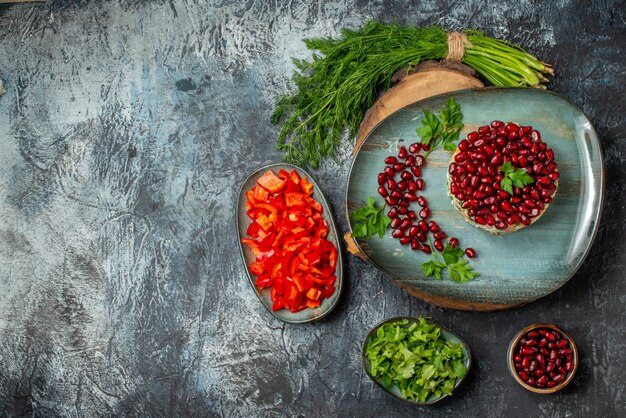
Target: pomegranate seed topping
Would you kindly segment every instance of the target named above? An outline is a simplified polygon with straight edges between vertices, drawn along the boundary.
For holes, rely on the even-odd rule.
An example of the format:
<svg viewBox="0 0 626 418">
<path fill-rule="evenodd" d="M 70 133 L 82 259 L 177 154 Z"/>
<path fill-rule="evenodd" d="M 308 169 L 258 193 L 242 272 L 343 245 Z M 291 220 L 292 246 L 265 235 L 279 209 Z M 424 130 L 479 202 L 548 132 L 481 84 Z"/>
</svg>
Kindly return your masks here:
<svg viewBox="0 0 626 418">
<path fill-rule="evenodd" d="M 394 156 L 390 156 L 386 158 L 385 158 L 384 162 L 391 165 L 395 164 L 399 161 Z"/>
<path fill-rule="evenodd" d="M 423 166 L 424 162 L 425 161 L 424 156 L 420 155 L 416 155 L 415 158 L 414 166 L 419 167 Z"/>
<path fill-rule="evenodd" d="M 440 240 L 436 239 L 433 244 L 436 250 L 440 252 L 443 251 L 444 247 L 443 243 Z"/>
<path fill-rule="evenodd" d="M 425 219 L 427 219 L 430 215 L 430 209 L 427 207 L 425 207 L 421 209 L 419 213 L 420 218 Z"/>
<path fill-rule="evenodd" d="M 383 186 L 386 182 L 388 178 L 388 176 L 384 173 L 379 173 L 378 176 L 378 184 L 381 186 Z"/>
<path fill-rule="evenodd" d="M 402 159 L 406 159 L 408 155 L 408 153 L 406 147 L 402 146 L 399 150 L 398 155 L 398 157 Z"/>
<path fill-rule="evenodd" d="M 409 146 L 409 153 L 410 151 L 413 155 L 414 154 L 418 152 L 422 149 L 420 143 L 414 143 Z"/>
<path fill-rule="evenodd" d="M 426 207 L 428 206 L 428 202 L 427 201 L 423 196 L 419 196 L 418 198 L 417 196 L 417 203 L 422 207 Z"/>
<path fill-rule="evenodd" d="M 419 178 L 416 181 L 417 190 L 423 190 L 424 186 L 424 182 L 423 179 Z"/>
<path fill-rule="evenodd" d="M 393 168 L 391 167 L 385 167 L 384 171 L 387 176 L 389 177 L 393 177 L 395 174 L 395 172 Z"/>
<path fill-rule="evenodd" d="M 392 219 L 397 217 L 398 216 L 397 212 L 397 208 L 393 207 L 393 209 L 392 207 L 388 213 L 388 217 Z"/>
<path fill-rule="evenodd" d="M 414 211 L 410 210 L 407 213 L 408 218 L 412 220 L 416 220 L 417 219 L 417 215 Z"/>
<path fill-rule="evenodd" d="M 403 237 L 399 239 L 401 245 L 405 245 L 408 244 L 411 240 L 411 238 L 409 237 Z"/>
<path fill-rule="evenodd" d="M 458 247 L 459 243 L 459 240 L 456 238 L 450 238 L 449 243 L 452 247 Z"/>
<path fill-rule="evenodd" d="M 399 238 L 404 237 L 404 231 L 403 231 L 400 229 L 394 229 L 392 232 L 392 236 L 395 238 Z"/>
<path fill-rule="evenodd" d="M 420 248 L 423 252 L 427 254 L 431 254 L 432 250 L 430 246 L 428 245 L 424 245 L 422 244 Z"/>
<path fill-rule="evenodd" d="M 474 249 L 472 248 L 467 248 L 465 251 L 466 256 L 469 258 L 474 258 L 476 255 L 476 253 Z"/>
<path fill-rule="evenodd" d="M 388 195 L 387 189 L 383 187 L 379 187 L 378 192 L 383 198 L 387 197 Z"/>
</svg>

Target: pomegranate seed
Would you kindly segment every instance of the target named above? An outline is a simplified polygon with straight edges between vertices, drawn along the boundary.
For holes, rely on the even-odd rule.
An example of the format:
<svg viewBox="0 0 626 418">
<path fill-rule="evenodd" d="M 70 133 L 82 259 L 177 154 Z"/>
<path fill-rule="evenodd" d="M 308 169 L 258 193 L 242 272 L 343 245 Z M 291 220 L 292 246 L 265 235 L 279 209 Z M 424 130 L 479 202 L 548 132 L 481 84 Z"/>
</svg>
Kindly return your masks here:
<svg viewBox="0 0 626 418">
<path fill-rule="evenodd" d="M 420 244 L 418 240 L 414 238 L 412 239 L 411 240 L 411 248 L 414 250 L 418 250 L 420 248 Z"/>
<path fill-rule="evenodd" d="M 404 231 L 403 231 L 400 229 L 394 229 L 392 232 L 392 236 L 395 238 L 399 238 L 404 237 Z"/>
<path fill-rule="evenodd" d="M 407 207 L 401 206 L 403 207 L 398 207 L 398 213 L 404 215 L 406 215 L 408 211 Z"/>
<path fill-rule="evenodd" d="M 413 175 L 409 172 L 405 171 L 403 171 L 400 176 L 401 179 L 406 180 L 411 180 L 413 179 Z"/>
<path fill-rule="evenodd" d="M 409 243 L 411 240 L 411 238 L 409 237 L 403 237 L 399 239 L 399 241 L 401 245 L 405 245 Z"/>
<path fill-rule="evenodd" d="M 412 220 L 416 220 L 417 219 L 417 215 L 414 211 L 410 210 L 407 213 L 408 218 Z"/>
<path fill-rule="evenodd" d="M 408 234 L 411 238 L 415 237 L 419 231 L 419 227 L 418 227 L 415 225 L 414 225 L 410 227 Z"/>
<path fill-rule="evenodd" d="M 429 231 L 429 227 L 427 222 L 424 220 L 420 220 L 418 223 L 418 227 L 424 232 L 428 232 Z"/>
<path fill-rule="evenodd" d="M 416 155 L 415 158 L 414 166 L 417 167 L 422 167 L 425 161 L 424 156 L 420 155 Z"/>
<path fill-rule="evenodd" d="M 480 132 L 473 131 L 467 135 L 467 140 L 473 143 L 474 142 L 480 138 L 479 133 Z"/>
<path fill-rule="evenodd" d="M 379 173 L 378 176 L 378 184 L 381 186 L 385 184 L 387 180 L 388 176 L 384 173 Z"/>
<path fill-rule="evenodd" d="M 391 165 L 395 164 L 399 161 L 394 156 L 390 156 L 386 158 L 385 158 L 384 162 Z"/>
<path fill-rule="evenodd" d="M 412 166 L 411 165 L 410 169 L 413 175 L 418 178 L 421 177 L 421 171 L 418 167 Z"/>
<path fill-rule="evenodd" d="M 424 182 L 423 179 L 419 178 L 416 181 L 417 190 L 423 190 L 424 186 Z"/>
<path fill-rule="evenodd" d="M 443 243 L 438 239 L 436 239 L 433 244 L 435 248 L 437 251 L 442 252 L 444 248 Z"/>
<path fill-rule="evenodd" d="M 392 229 L 396 229 L 397 228 L 401 225 L 402 221 L 402 219 L 397 217 L 393 219 L 390 225 Z"/>
<path fill-rule="evenodd" d="M 431 232 L 435 233 L 440 231 L 440 228 L 438 224 L 434 221 L 430 221 L 429 223 L 428 221 L 428 228 Z"/>
<path fill-rule="evenodd" d="M 396 198 L 398 199 L 402 197 L 403 195 L 400 191 L 396 190 L 394 190 L 390 195 L 391 197 Z"/>
<path fill-rule="evenodd" d="M 449 243 L 452 247 L 458 247 L 459 243 L 459 240 L 456 238 L 450 238 Z"/>
<path fill-rule="evenodd" d="M 426 242 L 427 238 L 424 232 L 422 231 L 420 231 L 416 236 L 417 239 L 421 242 Z"/>
<path fill-rule="evenodd" d="M 432 252 L 432 250 L 430 246 L 428 245 L 424 245 L 422 244 L 420 248 L 423 252 L 427 254 L 431 254 Z"/>
<path fill-rule="evenodd" d="M 428 206 L 428 202 L 427 201 L 423 196 L 419 196 L 418 198 L 417 196 L 417 203 L 422 207 L 426 207 Z"/>
<path fill-rule="evenodd" d="M 434 238 L 441 240 L 447 237 L 446 233 L 444 231 L 440 231 L 433 234 Z"/>
<path fill-rule="evenodd" d="M 393 168 L 391 167 L 385 167 L 384 171 L 387 176 L 389 177 L 393 177 L 395 174 L 395 172 Z"/>
<path fill-rule="evenodd" d="M 405 191 L 407 189 L 408 185 L 407 181 L 403 180 L 398 182 L 397 181 L 396 188 L 401 191 Z"/>
<path fill-rule="evenodd" d="M 407 208 L 409 206 L 409 202 L 403 199 L 399 199 L 397 204 L 400 206 Z"/>
<path fill-rule="evenodd" d="M 388 196 L 388 194 L 387 190 L 383 187 L 382 186 L 378 188 L 378 193 L 384 198 Z"/>
<path fill-rule="evenodd" d="M 464 139 L 460 141 L 458 145 L 458 149 L 462 151 L 466 151 L 468 149 L 469 145 L 469 144 L 468 140 Z"/>
<path fill-rule="evenodd" d="M 408 154 L 407 150 L 405 146 L 403 146 L 399 149 L 398 156 L 398 157 L 402 159 L 406 159 L 408 155 Z"/>
<path fill-rule="evenodd" d="M 459 152 L 454 158 L 457 163 L 463 163 L 467 158 L 467 154 L 464 152 Z"/>
<path fill-rule="evenodd" d="M 474 258 L 476 255 L 476 251 L 472 248 L 467 248 L 465 251 L 466 256 L 469 258 Z"/>
<path fill-rule="evenodd" d="M 410 151 L 413 155 L 421 150 L 421 143 L 414 143 L 409 146 L 409 153 Z"/>
<path fill-rule="evenodd" d="M 399 199 L 389 196 L 385 198 L 386 203 L 390 206 L 393 206 L 397 204 Z"/>
<path fill-rule="evenodd" d="M 388 217 L 392 219 L 397 217 L 398 216 L 397 212 L 397 208 L 393 207 L 393 209 L 392 207 L 388 213 Z"/>
<path fill-rule="evenodd" d="M 412 202 L 416 201 L 417 199 L 416 195 L 414 193 L 410 192 L 405 192 L 403 196 L 407 201 Z"/>
<path fill-rule="evenodd" d="M 495 227 L 500 230 L 503 230 L 507 228 L 507 226 L 506 222 L 502 221 L 503 220 L 499 220 L 495 223 Z"/>
<path fill-rule="evenodd" d="M 556 181 L 560 176 L 559 172 L 555 171 L 550 173 L 549 172 L 548 176 L 551 180 Z"/>
<path fill-rule="evenodd" d="M 430 209 L 427 207 L 425 207 L 421 209 L 419 213 L 420 218 L 425 219 L 427 219 L 428 218 L 430 214 Z"/>
<path fill-rule="evenodd" d="M 397 163 L 393 165 L 393 167 L 396 172 L 400 172 L 405 168 L 405 164 L 403 163 Z"/>
</svg>

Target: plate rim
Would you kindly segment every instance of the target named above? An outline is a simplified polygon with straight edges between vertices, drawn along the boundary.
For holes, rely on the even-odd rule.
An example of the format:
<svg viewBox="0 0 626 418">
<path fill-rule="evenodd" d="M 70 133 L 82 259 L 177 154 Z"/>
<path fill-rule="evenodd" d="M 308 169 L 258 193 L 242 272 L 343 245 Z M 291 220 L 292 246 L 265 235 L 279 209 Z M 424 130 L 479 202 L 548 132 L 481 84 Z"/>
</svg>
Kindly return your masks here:
<svg viewBox="0 0 626 418">
<path fill-rule="evenodd" d="M 338 304 L 341 298 L 343 289 L 343 262 L 340 239 L 333 216 L 331 207 L 319 185 L 310 173 L 298 166 L 290 163 L 282 162 L 273 162 L 264 164 L 252 170 L 240 184 L 237 197 L 235 230 L 236 228 L 238 246 L 245 273 L 254 292 L 262 306 L 276 318 L 286 323 L 299 324 L 308 323 L 320 320 L 332 312 Z M 265 304 L 260 293 L 248 268 L 247 262 L 248 262 L 241 239 L 244 236 L 239 226 L 240 222 L 240 214 L 242 199 L 242 194 L 245 195 L 245 186 L 251 178 L 263 171 L 274 168 L 275 167 L 290 167 L 305 175 L 314 187 L 314 192 L 317 191 L 323 207 L 328 210 L 325 218 L 329 221 L 329 225 L 336 238 L 336 242 L 332 242 L 337 248 L 337 265 L 335 271 L 337 277 L 335 289 L 336 296 L 335 300 L 318 315 L 303 319 L 280 318 L 271 308 Z M 287 317 L 291 316 L 295 314 L 287 310 L 288 312 Z"/>
<path fill-rule="evenodd" d="M 524 91 L 541 92 L 538 94 L 548 94 L 556 97 L 582 114 L 589 123 L 590 130 L 593 134 L 592 140 L 597 146 L 599 154 L 600 168 L 599 173 L 598 210 L 593 222 L 593 231 L 583 254 L 576 266 L 563 282 L 547 293 L 519 303 L 485 302 L 460 299 L 440 294 L 434 294 L 422 289 L 417 289 L 422 293 L 435 297 L 439 300 L 444 300 L 451 304 L 442 304 L 432 301 L 423 300 L 430 304 L 441 307 L 461 310 L 498 311 L 514 309 L 534 302 L 555 292 L 569 282 L 582 266 L 589 254 L 596 238 L 604 209 L 605 183 L 605 173 L 604 152 L 598 134 L 591 120 L 583 110 L 569 99 L 560 95 L 554 91 L 530 87 L 498 86 L 485 86 L 485 87 L 462 89 L 443 93 L 427 97 L 408 104 L 390 114 L 373 127 L 368 134 L 355 149 L 348 173 L 344 202 L 345 214 L 347 220 L 348 230 L 351 235 L 353 231 L 350 216 L 348 201 L 350 179 L 359 153 L 372 135 L 386 120 L 396 114 L 422 102 L 435 99 L 454 96 L 455 94 L 472 92 L 478 94 L 493 91 Z M 375 262 L 364 250 L 359 243 L 358 239 L 353 237 L 353 241 L 365 260 L 371 264 L 379 271 L 389 278 L 395 283 L 398 278 L 394 277 Z M 485 308 L 475 309 L 449 306 L 455 303 L 474 305 L 479 304 Z"/>
</svg>

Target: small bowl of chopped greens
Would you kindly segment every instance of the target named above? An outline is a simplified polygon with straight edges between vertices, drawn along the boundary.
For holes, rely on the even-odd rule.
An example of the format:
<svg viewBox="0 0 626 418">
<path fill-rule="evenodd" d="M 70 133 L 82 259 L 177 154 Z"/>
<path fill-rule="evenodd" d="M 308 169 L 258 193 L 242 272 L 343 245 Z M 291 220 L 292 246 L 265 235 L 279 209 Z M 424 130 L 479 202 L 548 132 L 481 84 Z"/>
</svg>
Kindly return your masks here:
<svg viewBox="0 0 626 418">
<path fill-rule="evenodd" d="M 388 393 L 397 398 L 418 405 L 431 405 L 450 395 L 462 382 L 469 371 L 471 364 L 471 353 L 465 342 L 447 330 L 431 322 L 426 318 L 397 317 L 386 320 L 373 328 L 368 335 L 363 346 L 363 363 L 368 376 Z"/>
</svg>

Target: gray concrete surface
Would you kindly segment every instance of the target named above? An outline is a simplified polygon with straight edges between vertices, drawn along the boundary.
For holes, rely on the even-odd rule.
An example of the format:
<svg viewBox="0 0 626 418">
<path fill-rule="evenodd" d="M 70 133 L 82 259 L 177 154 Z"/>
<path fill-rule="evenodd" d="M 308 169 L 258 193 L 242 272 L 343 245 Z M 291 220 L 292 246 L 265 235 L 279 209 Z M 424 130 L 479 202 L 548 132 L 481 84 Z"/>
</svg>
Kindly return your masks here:
<svg viewBox="0 0 626 418">
<path fill-rule="evenodd" d="M 625 92 L 626 15 L 624 1 L 511 1 L 494 2 L 392 1 L 300 2 L 155 0 L 83 1 L 0 6 L 0 71 L 8 89 L 0 103 L 0 416 L 310 416 L 617 417 L 626 415 L 625 227 Z M 268 120 L 275 98 L 290 88 L 291 56 L 309 57 L 300 38 L 336 34 L 340 26 L 354 27 L 371 17 L 423 25 L 435 23 L 451 28 L 475 27 L 520 44 L 556 66 L 558 73 L 550 87 L 583 108 L 595 125 L 604 146 L 607 175 L 604 215 L 595 244 L 580 272 L 559 291 L 527 307 L 503 313 L 468 313 L 435 308 L 408 296 L 370 266 L 348 256 L 345 293 L 336 311 L 325 322 L 291 327 L 272 318 L 258 302 L 246 280 L 233 230 L 237 184 L 256 166 L 282 157 L 274 149 L 277 130 Z M 463 337 L 472 347 L 476 365 L 456 396 L 430 408 L 412 408 L 387 396 L 364 375 L 360 361 L 360 347 L 368 328 L 388 316 L 428 314 Z M 540 321 L 556 322 L 572 333 L 578 343 L 583 361 L 573 384 L 561 393 L 545 397 L 526 392 L 513 381 L 504 365 L 508 341 L 521 326 Z M 346 143 L 339 161 L 325 164 L 315 174 L 338 215 L 344 214 L 343 200 L 351 146 Z M 336 216 L 341 230 L 347 227 L 343 216 Z"/>
</svg>

